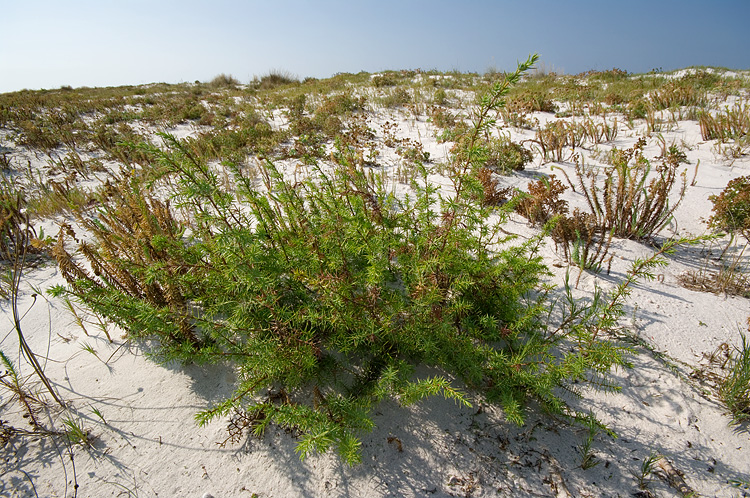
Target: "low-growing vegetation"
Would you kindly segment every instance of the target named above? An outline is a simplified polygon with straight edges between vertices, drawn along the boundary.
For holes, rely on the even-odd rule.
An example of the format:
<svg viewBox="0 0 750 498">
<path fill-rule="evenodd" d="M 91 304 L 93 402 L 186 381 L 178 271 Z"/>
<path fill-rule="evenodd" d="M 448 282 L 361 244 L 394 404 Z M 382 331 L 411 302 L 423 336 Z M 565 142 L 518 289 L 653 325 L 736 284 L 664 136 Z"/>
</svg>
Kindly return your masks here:
<svg viewBox="0 0 750 498">
<path fill-rule="evenodd" d="M 445 198 L 427 180 L 427 171 L 412 180 L 413 195 L 401 200 L 384 189 L 385 178 L 344 155 L 336 159 L 340 167 L 331 173 L 317 167 L 307 180 L 291 182 L 270 161 L 260 165 L 256 177 L 231 164 L 224 164 L 233 173 L 228 186 L 190 144 L 164 134 L 166 149 L 150 147 L 148 151 L 188 225 L 179 224 L 169 205 L 155 201 L 145 184 L 125 178 L 109 195 L 96 222 L 84 224 L 96 237 L 97 245 L 80 244 L 78 250 L 90 264 L 92 275 L 66 251 L 66 228 L 59 237 L 54 253 L 70 287 L 57 290 L 79 300 L 101 316 L 125 328 L 135 338 L 158 338 L 160 358 L 222 363 L 231 358 L 240 373 L 240 383 L 230 399 L 198 415 L 201 423 L 240 410 L 249 414 L 253 431 L 260 434 L 272 422 L 302 431 L 298 450 L 302 456 L 335 447 L 347 462 L 359 461 L 359 434 L 372 428 L 372 411 L 379 401 L 392 397 L 407 405 L 430 395 L 442 395 L 468 405 L 468 395 L 451 384 L 454 377 L 502 406 L 509 420 L 522 423 L 524 407 L 532 398 L 553 413 L 578 418 L 553 389 L 605 374 L 614 365 L 624 365 L 624 350 L 599 333 L 614 324 L 618 300 L 625 294 L 614 294 L 612 303 L 550 333 L 541 318 L 545 298 L 530 299 L 546 270 L 535 253 L 539 239 L 495 251 L 496 244 L 510 242 L 489 217 L 495 209 L 472 201 L 483 193 L 473 171 L 487 160 L 480 137 L 491 125 L 490 113 L 501 104 L 507 90 L 533 62 L 532 58 L 488 91 L 465 138 L 465 153 L 453 157 L 454 196 Z M 447 375 L 414 377 L 416 366 L 437 367 Z M 551 352 L 562 341 L 575 341 L 576 347 L 556 358 Z"/>
<path fill-rule="evenodd" d="M 651 162 L 643 155 L 642 151 L 647 142 L 641 138 L 632 148 L 622 151 L 614 150 L 611 160 L 612 165 L 603 169 L 595 166 L 588 166 L 581 160 L 576 160 L 576 168 L 577 184 L 584 196 L 593 216 L 597 227 L 611 232 L 615 236 L 625 238 L 643 239 L 655 236 L 672 221 L 672 215 L 679 205 L 684 196 L 687 185 L 686 174 L 678 172 L 679 160 L 673 155 L 668 155 L 655 168 L 656 175 L 651 176 Z M 676 195 L 672 191 L 676 185 L 680 185 Z M 576 185 L 568 178 L 571 188 L 575 189 Z M 600 175 L 604 176 L 603 184 Z"/>
<path fill-rule="evenodd" d="M 689 119 L 727 167 L 747 155 L 747 84 L 698 69 L 672 74 L 633 75 L 619 69 L 569 76 L 530 70 L 538 60 L 534 55 L 509 73 L 466 74 L 416 70 L 336 75 L 322 80 L 273 71 L 244 84 L 226 73 L 202 83 L 97 89 L 63 89 L 0 94 L 0 169 L 0 249 L 6 274 L 0 296 L 14 304 L 22 272 L 32 263 L 56 264 L 67 285 L 52 288 L 83 326 L 78 310 L 122 329 L 128 342 L 145 345 L 155 361 L 224 365 L 238 375 L 232 392 L 195 415 L 199 425 L 223 418 L 233 443 L 278 425 L 295 435 L 300 457 L 335 449 L 348 464 L 362 461 L 362 437 L 374 428 L 376 412 L 388 400 L 407 406 L 434 395 L 465 405 L 491 403 L 501 408 L 506 420 L 521 425 L 535 408 L 584 428 L 579 465 L 584 472 L 598 465 L 593 446 L 604 427 L 594 411 L 577 409 L 571 397 L 593 389 L 618 390 L 610 375 L 641 351 L 622 342 L 626 301 L 636 282 L 653 279 L 681 246 L 707 237 L 678 237 L 675 213 L 701 175 L 693 144 L 672 131 Z M 748 299 L 750 288 L 743 239 L 750 235 L 750 177 L 731 172 L 732 178 L 722 192 L 703 199 L 714 205 L 706 227 L 730 238 L 717 258 L 710 255 L 677 278 L 685 287 Z M 15 362 L 1 352 L 0 387 L 29 418 L 30 431 L 0 421 L 0 441 L 41 436 L 91 450 L 93 438 L 80 413 L 67 404 L 39 367 L 34 369 L 38 390 L 30 391 Z M 710 385 L 737 424 L 748 421 L 748 348 L 744 334 Z M 626 243 L 652 252 L 605 277 Z M 578 297 L 581 275 L 608 279 L 608 293 L 594 284 L 587 299 Z M 60 405 L 54 424 L 44 424 L 36 415 L 50 408 L 45 395 Z M 637 485 L 645 492 L 656 456 L 644 459 Z M 56 238 L 33 227 L 52 221 L 60 228 Z M 106 364 L 88 341 L 80 347 Z M 579 271 L 574 287 L 566 278 L 571 267 Z M 28 349 L 22 358 L 32 366 L 37 356 Z M 19 320 L 14 320 L 20 343 L 25 343 Z M 565 272 L 563 285 L 550 283 Z M 731 95 L 732 106 L 719 106 Z"/>
</svg>

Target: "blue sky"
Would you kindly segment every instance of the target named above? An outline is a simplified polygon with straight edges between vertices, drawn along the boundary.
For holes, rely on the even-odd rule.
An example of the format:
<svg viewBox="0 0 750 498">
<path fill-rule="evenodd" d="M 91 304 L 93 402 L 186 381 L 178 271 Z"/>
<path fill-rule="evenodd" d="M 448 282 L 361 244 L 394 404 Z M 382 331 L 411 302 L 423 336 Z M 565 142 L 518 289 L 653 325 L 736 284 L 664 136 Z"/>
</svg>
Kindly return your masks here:
<svg viewBox="0 0 750 498">
<path fill-rule="evenodd" d="M 616 67 L 632 72 L 645 72 L 658 67 L 669 70 L 695 65 L 722 66 L 750 70 L 750 0 L 636 0 L 615 2 L 586 0 L 465 1 L 421 0 L 340 1 L 268 0 L 263 1 L 131 0 L 1 0 L 0 5 L 0 92 L 70 86 L 109 86 L 163 82 L 206 81 L 223 72 L 245 82 L 277 69 L 299 76 L 327 77 L 339 72 L 375 72 L 386 69 L 429 69 L 485 72 L 488 68 L 511 69 L 531 53 L 540 53 L 543 67 L 568 74 Z"/>
</svg>

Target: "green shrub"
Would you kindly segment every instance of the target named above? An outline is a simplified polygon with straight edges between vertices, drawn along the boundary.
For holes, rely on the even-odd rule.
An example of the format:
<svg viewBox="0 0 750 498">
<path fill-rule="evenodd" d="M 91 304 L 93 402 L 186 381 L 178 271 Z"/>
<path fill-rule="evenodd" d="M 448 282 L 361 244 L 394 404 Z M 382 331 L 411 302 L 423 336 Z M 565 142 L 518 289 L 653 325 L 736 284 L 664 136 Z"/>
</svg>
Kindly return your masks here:
<svg viewBox="0 0 750 498">
<path fill-rule="evenodd" d="M 490 138 L 486 144 L 486 158 L 485 167 L 489 168 L 499 173 L 507 174 L 516 171 L 523 170 L 526 164 L 532 160 L 532 153 L 522 145 L 513 141 L 508 137 L 502 136 L 499 138 Z"/>
<path fill-rule="evenodd" d="M 372 415 L 378 403 L 389 398 L 406 405 L 437 394 L 468 405 L 468 395 L 454 385 L 453 378 L 503 408 L 509 420 L 521 424 L 525 406 L 532 399 L 556 415 L 577 416 L 558 395 L 560 387 L 576 390 L 573 384 L 595 378 L 598 386 L 612 365 L 624 364 L 623 349 L 601 338 L 602 331 L 613 326 L 630 280 L 615 292 L 611 301 L 589 313 L 570 313 L 557 330 L 548 330 L 543 320 L 549 306 L 539 280 L 547 271 L 536 251 L 539 239 L 517 244 L 503 234 L 500 224 L 512 206 L 504 209 L 481 205 L 482 186 L 474 172 L 482 155 L 478 145 L 508 90 L 537 59 L 532 57 L 486 93 L 467 138 L 467 153 L 450 164 L 454 193 L 443 197 L 428 180 L 429 172 L 419 164 L 409 197 L 394 198 L 385 178 L 340 156 L 339 167 L 329 174 L 316 167 L 305 181 L 287 181 L 270 161 L 259 168 L 262 185 L 233 167 L 233 185 L 226 185 L 203 157 L 193 153 L 186 144 L 164 134 L 166 148 L 148 148 L 174 190 L 174 198 L 191 222 L 187 232 L 170 222 L 169 208 L 131 190 L 119 199 L 135 213 L 131 228 L 144 233 L 133 242 L 117 237 L 121 206 L 112 204 L 98 222 L 101 247 L 91 260 L 114 269 L 93 277 L 71 267 L 63 273 L 70 284 L 66 291 L 90 306 L 101 316 L 117 321 L 134 336 L 156 339 L 161 345 L 156 354 L 163 360 L 230 362 L 237 368 L 239 382 L 230 398 L 196 416 L 200 424 L 238 409 L 254 433 L 260 434 L 272 423 L 300 430 L 299 455 L 335 448 L 350 464 L 359 460 L 360 433 L 373 429 Z M 430 376 L 416 375 L 417 366 L 433 367 L 442 373 Z M 71 259 L 60 242 L 57 257 L 68 266 Z M 151 299 L 145 291 L 152 288 L 165 299 Z M 136 281 L 132 293 L 125 278 L 129 275 Z M 106 249 L 112 245 L 125 247 L 125 252 Z"/>
<path fill-rule="evenodd" d="M 678 174 L 679 159 L 672 155 L 667 156 L 656 167 L 655 175 L 651 176 L 652 165 L 643 155 L 642 151 L 646 144 L 645 139 L 640 139 L 632 148 L 622 151 L 613 149 L 610 159 L 612 166 L 602 169 L 584 165 L 583 161 L 576 161 L 576 174 L 578 178 L 578 184 L 585 197 L 591 212 L 596 218 L 596 225 L 617 237 L 637 239 L 642 239 L 654 236 L 672 221 L 672 215 L 683 198 L 687 184 L 685 172 Z M 679 179 L 681 184 L 676 195 L 672 192 Z M 602 185 L 598 179 L 603 172 L 605 177 Z M 571 187 L 576 188 L 569 179 Z"/>
<path fill-rule="evenodd" d="M 629 102 L 626 108 L 626 115 L 629 120 L 640 119 L 645 119 L 649 113 L 650 107 L 649 101 L 643 98 L 639 98 Z"/>
<path fill-rule="evenodd" d="M 433 105 L 443 106 L 449 103 L 448 95 L 443 88 L 439 88 L 433 93 L 431 101 Z"/>
<path fill-rule="evenodd" d="M 531 161 L 533 157 L 531 152 L 520 144 L 512 141 L 509 136 L 503 135 L 497 138 L 493 137 L 483 138 L 472 143 L 468 134 L 458 138 L 451 150 L 455 157 L 464 160 L 472 156 L 472 160 L 479 166 L 500 174 L 507 174 L 524 169 L 525 165 Z"/>
<path fill-rule="evenodd" d="M 709 220 L 710 226 L 720 230 L 725 230 L 729 232 L 740 232 L 746 235 L 750 234 L 750 176 L 742 176 L 734 179 L 730 181 L 722 192 L 717 196 L 712 195 L 709 198 L 713 204 L 713 214 Z"/>
<path fill-rule="evenodd" d="M 371 82 L 376 88 L 380 88 L 384 87 L 395 86 L 398 84 L 398 79 L 392 74 L 387 73 L 383 74 L 376 75 L 372 77 Z"/>
<path fill-rule="evenodd" d="M 401 87 L 397 87 L 389 92 L 383 97 L 381 99 L 381 104 L 387 108 L 395 108 L 404 106 L 412 101 L 412 97 L 408 89 Z"/>
</svg>

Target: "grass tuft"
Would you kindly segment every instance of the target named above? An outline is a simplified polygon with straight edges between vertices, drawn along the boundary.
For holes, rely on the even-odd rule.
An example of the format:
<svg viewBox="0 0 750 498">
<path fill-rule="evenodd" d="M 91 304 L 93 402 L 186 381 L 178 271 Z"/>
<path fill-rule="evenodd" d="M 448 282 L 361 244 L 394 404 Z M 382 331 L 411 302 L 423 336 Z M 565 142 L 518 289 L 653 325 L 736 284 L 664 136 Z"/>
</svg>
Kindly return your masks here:
<svg viewBox="0 0 750 498">
<path fill-rule="evenodd" d="M 728 362 L 728 372 L 721 382 L 719 391 L 720 397 L 729 410 L 732 416 L 733 423 L 737 424 L 746 422 L 750 420 L 750 345 L 744 332 L 741 336 L 742 344 L 731 353 Z"/>
</svg>

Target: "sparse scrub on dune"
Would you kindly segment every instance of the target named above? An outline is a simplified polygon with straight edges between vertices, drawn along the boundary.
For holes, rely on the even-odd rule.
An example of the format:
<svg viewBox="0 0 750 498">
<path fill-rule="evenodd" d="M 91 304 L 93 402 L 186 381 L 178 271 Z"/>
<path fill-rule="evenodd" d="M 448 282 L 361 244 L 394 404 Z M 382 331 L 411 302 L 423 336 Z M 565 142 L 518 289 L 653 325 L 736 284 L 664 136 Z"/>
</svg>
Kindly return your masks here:
<svg viewBox="0 0 750 498">
<path fill-rule="evenodd" d="M 451 112 L 450 110 L 437 107 L 433 107 L 429 111 L 430 118 L 432 122 L 440 131 L 436 131 L 436 137 L 439 142 L 453 141 L 457 141 L 460 137 L 465 135 L 468 129 L 468 125 L 460 114 Z"/>
<path fill-rule="evenodd" d="M 591 212 L 596 218 L 598 226 L 612 232 L 614 236 L 623 238 L 644 239 L 656 235 L 672 221 L 672 215 L 683 199 L 687 183 L 685 172 L 678 173 L 679 160 L 674 156 L 669 156 L 661 161 L 652 171 L 651 162 L 643 156 L 642 150 L 645 145 L 645 140 L 641 139 L 630 149 L 615 152 L 611 157 L 612 166 L 602 168 L 585 165 L 581 159 L 576 161 L 576 173 L 578 186 L 585 197 Z M 676 193 L 672 193 L 679 180 L 681 185 Z M 574 190 L 576 186 L 568 179 L 570 185 Z"/>
<path fill-rule="evenodd" d="M 732 108 L 727 107 L 724 111 L 713 114 L 709 112 L 702 112 L 699 116 L 699 122 L 703 140 L 712 140 L 717 139 L 721 141 L 732 140 L 737 140 L 750 134 L 750 105 L 745 102 L 736 102 Z"/>
<path fill-rule="evenodd" d="M 591 79 L 604 81 L 609 82 L 618 81 L 629 78 L 629 73 L 623 69 L 617 68 L 613 68 L 613 69 L 601 71 L 596 71 L 592 70 L 585 73 L 580 74 L 577 76 L 584 76 Z"/>
<path fill-rule="evenodd" d="M 282 86 L 299 84 L 299 78 L 289 72 L 280 70 L 273 70 L 259 78 L 256 77 L 251 83 L 251 86 L 261 90 L 270 90 Z"/>
<path fill-rule="evenodd" d="M 355 97 L 349 92 L 343 93 L 324 97 L 317 105 L 312 114 L 304 113 L 307 106 L 307 98 L 303 95 L 296 97 L 290 104 L 287 114 L 290 120 L 289 130 L 293 138 L 291 143 L 283 152 L 284 156 L 302 159 L 306 164 L 311 164 L 324 156 L 324 144 L 330 140 L 336 139 L 350 141 L 358 132 L 369 133 L 361 123 L 356 123 L 355 115 L 366 108 L 366 97 Z M 351 125 L 349 132 L 343 133 L 347 124 Z"/>
<path fill-rule="evenodd" d="M 238 86 L 241 83 L 234 76 L 221 73 L 213 78 L 209 83 L 209 86 L 216 88 L 229 88 Z"/>
<path fill-rule="evenodd" d="M 494 219 L 506 217 L 513 204 L 500 209 L 479 203 L 485 188 L 481 179 L 486 157 L 482 142 L 508 90 L 537 59 L 532 57 L 486 92 L 466 134 L 464 153 L 455 155 L 449 166 L 454 194 L 445 198 L 427 181 L 428 171 L 417 162 L 410 196 L 397 199 L 386 186 L 384 175 L 358 163 L 343 144 L 332 173 L 314 167 L 311 176 L 301 181 L 285 179 L 272 162 L 261 163 L 255 176 L 247 176 L 241 167 L 227 163 L 234 181 L 229 187 L 189 143 L 164 135 L 165 146 L 147 148 L 186 221 L 178 223 L 168 206 L 151 198 L 146 182 L 124 182 L 111 194 L 97 222 L 89 222 L 98 244 L 78 246 L 94 274 L 72 259 L 62 234 L 54 251 L 69 285 L 56 291 L 74 296 L 104 318 L 117 322 L 133 336 L 156 339 L 160 358 L 231 363 L 240 375 L 233 395 L 197 416 L 201 424 L 234 411 L 229 440 L 245 429 L 261 435 L 272 423 L 301 431 L 297 450 L 301 456 L 334 448 L 351 464 L 360 460 L 360 435 L 373 427 L 372 413 L 379 402 L 390 398 L 407 405 L 438 394 L 468 405 L 469 396 L 451 382 L 453 378 L 502 407 L 509 421 L 522 423 L 526 404 L 533 399 L 552 413 L 582 420 L 591 418 L 575 412 L 558 396 L 558 387 L 575 391 L 577 383 L 592 380 L 596 386 L 608 388 L 605 378 L 611 367 L 625 364 L 624 349 L 604 339 L 604 331 L 614 327 L 631 278 L 613 293 L 610 301 L 600 300 L 583 314 L 578 305 L 555 331 L 548 330 L 542 317 L 549 305 L 539 283 L 546 270 L 536 252 L 538 237 L 519 244 L 506 237 Z M 423 364 L 445 373 L 421 378 L 414 371 Z M 656 256 L 633 267 L 636 274 L 656 263 Z M 566 340 L 577 347 L 557 348 Z"/>
<path fill-rule="evenodd" d="M 632 75 L 618 69 L 575 76 L 541 74 L 521 79 L 537 58 L 532 57 L 511 73 L 472 74 L 386 71 L 378 75 L 341 73 L 321 81 L 274 71 L 245 85 L 225 73 L 204 83 L 99 89 L 71 88 L 0 95 L 0 170 L 22 182 L 0 185 L 0 252 L 12 254 L 19 227 L 34 219 L 60 221 L 58 238 L 20 240 L 29 252 L 52 254 L 66 283 L 50 291 L 65 302 L 82 328 L 95 319 L 109 339 L 107 324 L 117 325 L 127 346 L 144 346 L 150 359 L 169 364 L 220 364 L 237 374 L 232 392 L 199 409 L 195 423 L 226 422 L 228 436 L 221 446 L 281 428 L 292 434 L 300 457 L 333 449 L 350 465 L 362 458 L 361 438 L 374 427 L 382 402 L 406 406 L 437 395 L 461 405 L 494 404 L 492 418 L 520 424 L 537 412 L 581 424 L 580 468 L 586 471 L 600 462 L 595 451 L 600 425 L 595 413 L 577 411 L 572 396 L 587 395 L 590 389 L 617 390 L 610 375 L 636 351 L 625 328 L 623 303 L 637 279 L 652 279 L 680 241 L 662 239 L 685 192 L 684 163 L 701 157 L 706 175 L 715 171 L 703 155 L 709 148 L 738 158 L 747 152 L 746 103 L 717 112 L 718 91 L 731 91 L 707 73 L 678 79 L 665 75 Z M 704 268 L 678 277 L 689 288 L 750 298 L 746 251 L 733 237 L 750 235 L 750 177 L 741 177 L 714 197 L 710 228 L 733 236 L 718 261 L 709 255 Z M 36 385 L 19 376 L 14 364 L 0 351 L 0 390 L 36 428 L 26 433 L 0 420 L 0 444 L 14 438 L 55 438 L 67 445 L 91 443 L 83 418 L 71 410 L 48 427 L 33 419 L 43 400 Z M 750 421 L 748 386 L 750 349 L 744 336 L 740 347 L 725 346 L 721 375 L 709 380 L 735 423 Z M 621 271 L 634 246 L 622 242 L 622 253 L 609 255 L 615 236 L 653 243 L 657 252 Z M 673 134 L 653 135 L 673 122 L 699 119 L 702 132 L 718 141 L 707 146 L 695 140 L 695 122 Z M 657 455 L 646 458 L 637 479 L 644 495 Z M 623 143 L 646 133 L 632 148 L 596 147 L 619 137 Z M 77 348 L 98 357 L 93 336 Z M 576 267 L 586 287 L 573 291 Z M 633 325 L 642 317 L 640 303 L 633 312 Z M 550 283 L 564 272 L 563 289 Z M 523 172 L 536 156 L 543 162 Z M 4 284 L 0 298 L 12 296 Z M 608 294 L 597 283 L 614 286 Z"/>
</svg>

